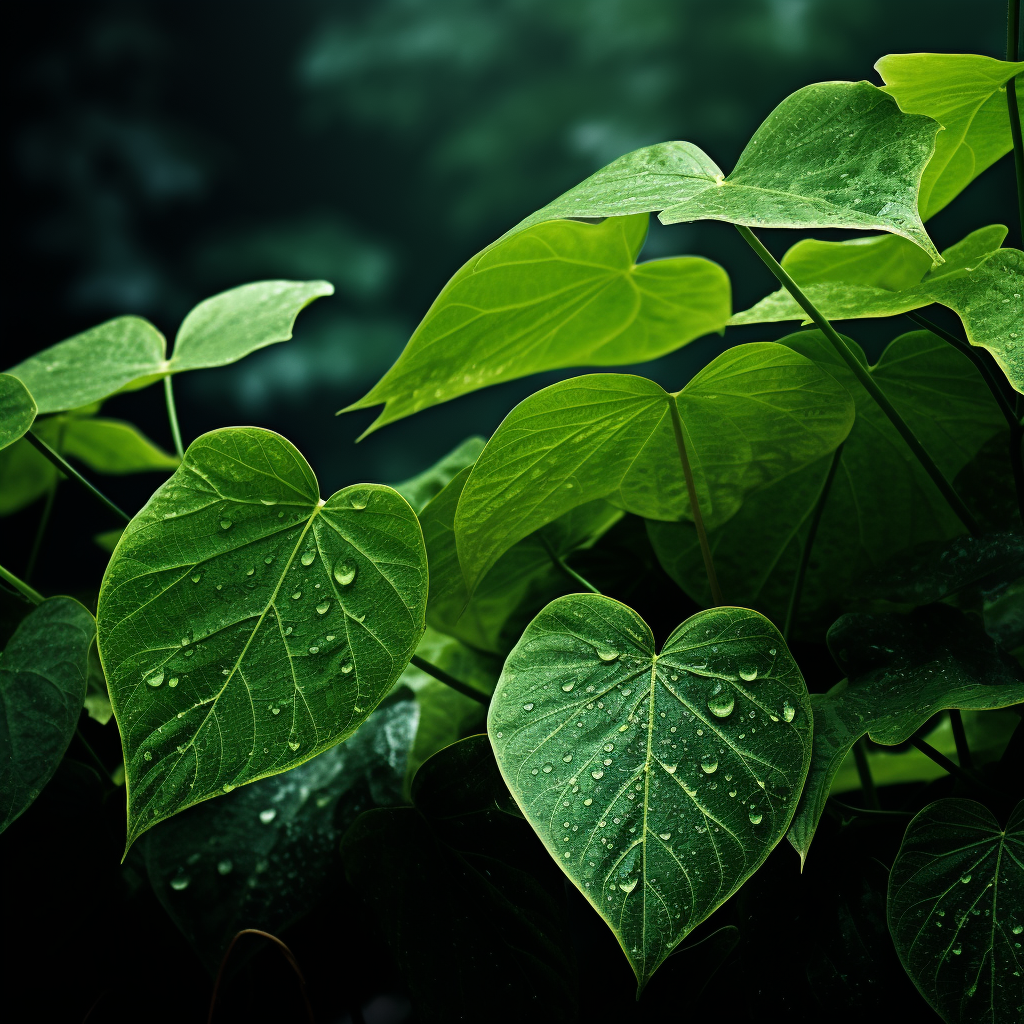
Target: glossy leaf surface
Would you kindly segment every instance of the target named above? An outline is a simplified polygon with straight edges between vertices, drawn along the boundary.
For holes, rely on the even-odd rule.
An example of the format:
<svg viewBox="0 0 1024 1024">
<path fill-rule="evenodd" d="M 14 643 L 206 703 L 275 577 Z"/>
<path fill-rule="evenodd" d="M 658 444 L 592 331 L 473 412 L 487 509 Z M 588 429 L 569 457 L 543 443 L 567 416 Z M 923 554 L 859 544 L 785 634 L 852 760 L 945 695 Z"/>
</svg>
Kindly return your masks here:
<svg viewBox="0 0 1024 1024">
<path fill-rule="evenodd" d="M 0 374 L 0 449 L 5 449 L 24 435 L 32 425 L 36 415 L 36 405 L 26 386 L 16 377 L 6 374 Z"/>
<path fill-rule="evenodd" d="M 943 604 L 918 610 L 909 616 L 849 614 L 840 618 L 828 632 L 829 647 L 847 677 L 825 694 L 811 696 L 814 713 L 813 755 L 807 783 L 787 838 L 805 860 L 834 777 L 849 749 L 864 734 L 879 744 L 894 745 L 905 742 L 934 714 L 945 709 L 998 709 L 1024 701 L 1024 669 L 996 646 L 973 621 Z"/>
<path fill-rule="evenodd" d="M 689 515 L 689 504 L 674 435 L 669 401 L 676 401 L 705 524 L 717 525 L 736 513 L 748 492 L 790 473 L 834 450 L 852 425 L 853 404 L 845 388 L 829 374 L 792 349 L 772 343 L 752 343 L 722 353 L 673 397 L 648 379 L 619 374 L 588 375 L 553 385 L 522 401 L 500 425 L 474 466 L 460 501 L 455 521 L 459 559 L 470 590 L 506 550 L 529 534 L 586 502 L 603 499 L 646 518 L 672 520 Z"/>
<path fill-rule="evenodd" d="M 68 597 L 55 597 L 43 602 L 21 621 L 0 657 L 0 832 L 7 828 L 34 801 L 57 768 L 73 736 L 85 698 L 89 653 L 96 632 L 93 617 L 80 603 Z"/>
<path fill-rule="evenodd" d="M 460 269 L 436 299 L 397 362 L 368 394 L 349 409 L 387 404 L 372 429 L 473 390 L 541 371 L 565 367 L 622 365 L 650 360 L 673 351 L 697 337 L 722 330 L 732 311 L 729 278 L 719 265 L 695 256 L 635 262 L 647 235 L 648 215 L 630 217 L 611 218 L 597 225 L 565 221 L 542 223 L 495 243 Z"/>
<path fill-rule="evenodd" d="M 803 239 L 790 248 L 782 258 L 782 266 L 801 287 L 826 282 L 839 282 L 868 285 L 892 291 L 917 285 L 931 268 L 931 259 L 922 249 L 902 237 L 893 234 L 848 239 L 840 242 Z M 1000 238 L 990 249 L 1002 244 Z"/>
<path fill-rule="evenodd" d="M 296 449 L 280 436 L 257 428 L 227 428 L 202 436 L 189 447 L 183 464 L 125 529 L 107 569 L 99 597 L 99 645 L 124 749 L 129 801 L 129 842 L 147 828 L 182 809 L 243 784 L 297 766 L 348 736 L 365 720 L 398 678 L 422 635 L 427 584 L 425 554 L 418 522 L 407 502 L 391 489 L 380 485 L 350 485 L 323 502 L 311 469 Z"/>
<path fill-rule="evenodd" d="M 641 989 L 672 949 L 751 875 L 786 832 L 806 774 L 811 752 L 810 706 L 805 684 L 778 631 L 758 613 L 730 607 L 699 612 L 676 629 L 658 653 L 649 626 L 627 606 L 598 595 L 569 595 L 553 602 L 533 620 L 507 661 L 489 710 L 488 731 L 503 777 L 521 809 L 557 863 L 610 926 L 632 966 Z"/>
<path fill-rule="evenodd" d="M 1022 935 L 1024 931 L 1024 802 L 1018 803 L 1004 830 L 989 809 L 973 800 L 946 798 L 926 806 L 910 823 L 890 875 L 887 910 L 890 932 L 904 968 L 926 1000 L 947 1024 L 969 1024 L 1020 1020 L 1024 1010 Z"/>
</svg>

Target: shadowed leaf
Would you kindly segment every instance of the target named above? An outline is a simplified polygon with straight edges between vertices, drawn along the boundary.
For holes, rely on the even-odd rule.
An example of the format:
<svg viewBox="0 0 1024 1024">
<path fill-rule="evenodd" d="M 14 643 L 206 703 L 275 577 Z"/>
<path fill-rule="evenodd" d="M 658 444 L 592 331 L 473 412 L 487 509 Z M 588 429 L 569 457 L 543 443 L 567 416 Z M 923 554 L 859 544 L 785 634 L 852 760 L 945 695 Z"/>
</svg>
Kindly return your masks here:
<svg viewBox="0 0 1024 1024">
<path fill-rule="evenodd" d="M 32 425 L 36 415 L 36 405 L 29 391 L 19 379 L 8 374 L 0 374 L 0 449 L 6 448 L 24 435 Z"/>
</svg>

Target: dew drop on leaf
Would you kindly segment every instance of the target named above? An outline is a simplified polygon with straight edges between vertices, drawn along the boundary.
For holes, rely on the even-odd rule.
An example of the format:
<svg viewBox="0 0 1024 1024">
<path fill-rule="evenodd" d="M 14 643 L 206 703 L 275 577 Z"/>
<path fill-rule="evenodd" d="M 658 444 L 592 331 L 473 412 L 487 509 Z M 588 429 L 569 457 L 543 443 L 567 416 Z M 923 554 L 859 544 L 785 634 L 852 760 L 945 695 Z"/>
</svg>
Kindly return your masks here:
<svg viewBox="0 0 1024 1024">
<path fill-rule="evenodd" d="M 333 570 L 333 574 L 337 582 L 343 586 L 347 586 L 351 584 L 356 577 L 357 571 L 355 565 L 349 563 L 343 560 L 339 560 L 335 565 Z"/>
<path fill-rule="evenodd" d="M 762 814 L 753 810 L 748 813 L 748 817 L 750 822 L 755 825 L 759 824 L 762 820 Z"/>
<path fill-rule="evenodd" d="M 329 610 L 330 606 L 330 601 L 323 601 L 317 605 L 316 609 L 318 614 L 323 615 Z"/>
<path fill-rule="evenodd" d="M 716 716 L 722 718 L 728 717 L 733 711 L 735 706 L 734 694 L 730 690 L 726 690 L 719 694 L 712 695 L 707 702 L 708 709 Z"/>
<path fill-rule="evenodd" d="M 164 681 L 164 673 L 163 669 L 158 669 L 146 677 L 147 684 L 152 687 L 159 687 Z"/>
<path fill-rule="evenodd" d="M 187 888 L 190 883 L 190 876 L 182 874 L 170 880 L 170 887 L 176 891 L 181 891 Z"/>
<path fill-rule="evenodd" d="M 259 818 L 262 824 L 268 824 L 273 821 L 277 813 L 276 809 L 269 808 L 259 812 Z"/>
<path fill-rule="evenodd" d="M 745 681 L 752 681 L 757 679 L 758 671 L 755 666 L 751 666 L 747 667 L 739 668 L 739 677 Z"/>
<path fill-rule="evenodd" d="M 232 521 L 227 519 L 222 519 L 220 523 L 221 528 L 225 530 L 230 529 L 232 525 Z"/>
<path fill-rule="evenodd" d="M 703 757 L 701 761 L 701 768 L 705 773 L 710 774 L 716 771 L 718 767 L 718 759 L 712 754 L 708 754 Z"/>
<path fill-rule="evenodd" d="M 787 701 L 783 705 L 782 717 L 784 721 L 788 723 L 792 722 L 796 714 L 795 708 Z"/>
<path fill-rule="evenodd" d="M 220 875 L 227 875 L 233 870 L 233 862 L 229 859 L 226 858 L 219 861 L 217 865 L 217 870 Z"/>
</svg>

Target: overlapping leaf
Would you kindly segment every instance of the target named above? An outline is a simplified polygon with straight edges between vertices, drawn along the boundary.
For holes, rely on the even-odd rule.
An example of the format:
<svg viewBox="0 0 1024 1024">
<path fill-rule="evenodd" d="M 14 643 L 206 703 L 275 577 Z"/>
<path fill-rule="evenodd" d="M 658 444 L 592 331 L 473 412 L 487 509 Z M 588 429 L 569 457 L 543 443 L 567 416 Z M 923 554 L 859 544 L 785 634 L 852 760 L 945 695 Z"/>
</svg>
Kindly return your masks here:
<svg viewBox="0 0 1024 1024">
<path fill-rule="evenodd" d="M 945 709 L 997 709 L 1024 702 L 1024 673 L 1019 664 L 995 646 L 978 625 L 947 606 L 937 605 L 918 610 L 910 616 L 849 614 L 839 619 L 828 632 L 829 647 L 847 677 L 826 694 L 811 696 L 814 718 L 813 754 L 806 785 L 787 838 L 805 861 L 835 773 L 852 746 L 863 734 L 880 744 L 893 745 L 907 741 L 933 714 Z"/>
<path fill-rule="evenodd" d="M 947 541 L 964 530 L 893 426 L 819 331 L 806 331 L 781 339 L 835 377 L 856 403 L 856 420 L 843 446 L 837 471 L 826 499 L 799 605 L 803 621 L 827 627 L 858 576 L 886 565 L 893 556 L 918 544 Z M 1005 422 L 981 376 L 964 356 L 929 332 L 917 331 L 894 338 L 870 372 L 950 481 L 976 455 L 986 440 L 1005 430 Z M 781 625 L 785 621 L 801 556 L 832 460 L 828 454 L 800 470 L 749 494 L 739 512 L 723 525 L 711 529 L 709 539 L 721 585 L 728 599 L 760 610 Z M 647 530 L 663 567 L 700 603 L 709 603 L 710 597 L 696 533 L 689 524 L 650 522 Z M 866 362 L 855 342 L 846 339 L 860 359 Z"/>
<path fill-rule="evenodd" d="M 105 574 L 99 601 L 99 646 L 124 749 L 129 803 L 129 842 L 164 817 L 235 787 L 301 764 L 353 732 L 387 693 L 404 668 L 423 631 L 427 583 L 422 536 L 413 510 L 393 489 L 377 485 L 349 486 L 323 502 L 312 472 L 300 454 L 281 436 L 254 428 L 230 428 L 206 434 L 191 445 L 182 465 L 125 530 Z"/>
<path fill-rule="evenodd" d="M 43 602 L 20 623 L 0 657 L 0 832 L 7 828 L 35 800 L 58 766 L 74 734 L 85 697 L 89 654 L 95 634 L 95 619 L 82 605 L 69 597 L 56 597 Z"/>
<path fill-rule="evenodd" d="M 1024 802 L 1017 804 L 1004 830 L 989 809 L 973 800 L 946 798 L 926 806 L 910 823 L 890 875 L 887 912 L 890 931 L 903 966 L 925 999 L 947 1024 L 977 1024 L 1020 1020 L 1024 1010 L 1024 952 Z"/>
<path fill-rule="evenodd" d="M 32 425 L 36 415 L 36 405 L 26 386 L 16 377 L 6 374 L 0 374 L 0 450 L 5 449 L 24 435 Z"/>
<path fill-rule="evenodd" d="M 754 611 L 724 607 L 698 613 L 675 630 L 658 653 L 648 625 L 625 605 L 598 595 L 569 595 L 553 602 L 533 620 L 507 661 L 489 710 L 488 731 L 503 777 L 522 810 L 553 858 L 611 927 L 643 987 L 670 951 L 753 873 L 785 833 L 806 775 L 811 749 L 810 706 L 804 682 L 777 629 Z"/>
<path fill-rule="evenodd" d="M 703 258 L 683 257 L 635 263 L 647 234 L 648 216 L 612 218 L 598 225 L 564 221 L 540 224 L 494 244 L 459 270 L 434 302 L 398 360 L 379 383 L 350 410 L 387 403 L 370 430 L 469 391 L 544 370 L 583 365 L 620 365 L 653 359 L 706 334 L 722 329 L 731 312 L 730 282 L 723 268 Z"/>
<path fill-rule="evenodd" d="M 459 558 L 470 592 L 503 553 L 532 532 L 587 502 L 603 498 L 646 518 L 673 520 L 690 514 L 673 428 L 670 402 L 676 402 L 704 521 L 717 526 L 737 512 L 746 493 L 791 473 L 833 450 L 844 439 L 852 423 L 853 403 L 842 383 L 791 348 L 771 343 L 754 343 L 731 349 L 715 359 L 674 396 L 650 380 L 621 374 L 588 375 L 553 385 L 524 400 L 500 425 L 474 466 L 459 503 L 455 521 Z"/>
</svg>

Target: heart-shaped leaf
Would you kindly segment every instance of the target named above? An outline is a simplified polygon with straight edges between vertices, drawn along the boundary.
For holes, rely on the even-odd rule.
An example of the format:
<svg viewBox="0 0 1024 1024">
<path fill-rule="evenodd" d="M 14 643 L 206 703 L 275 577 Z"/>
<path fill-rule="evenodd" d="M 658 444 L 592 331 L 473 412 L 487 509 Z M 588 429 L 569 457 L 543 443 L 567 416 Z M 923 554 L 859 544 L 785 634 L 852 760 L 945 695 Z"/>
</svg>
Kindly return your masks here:
<svg viewBox="0 0 1024 1024">
<path fill-rule="evenodd" d="M 16 377 L 6 374 L 0 374 L 0 449 L 6 448 L 24 435 L 32 425 L 37 411 L 35 402 L 25 385 Z"/>
<path fill-rule="evenodd" d="M 658 653 L 648 625 L 628 607 L 599 595 L 571 595 L 552 602 L 534 619 L 508 658 L 489 710 L 488 731 L 505 783 L 552 856 L 610 926 L 635 971 L 640 990 L 674 947 L 749 878 L 787 831 L 808 767 L 811 749 L 810 706 L 804 680 L 777 630 L 760 614 L 735 607 L 698 612 L 675 630 Z"/>
<path fill-rule="evenodd" d="M 126 528 L 106 570 L 98 602 L 99 647 L 122 739 L 128 791 L 129 843 L 153 824 L 195 803 L 302 763 L 351 734 L 380 702 L 404 669 L 423 632 L 427 586 L 426 561 L 419 524 L 408 503 L 390 488 L 378 485 L 350 485 L 323 502 L 313 473 L 298 451 L 278 434 L 254 428 L 227 428 L 202 436 L 189 447 L 182 465 Z"/>
<path fill-rule="evenodd" d="M 837 662 L 849 676 L 826 693 L 812 695 L 814 722 L 813 755 L 805 789 L 787 837 L 804 862 L 829 793 L 832 780 L 853 744 L 864 734 L 879 744 L 894 745 L 907 741 L 933 714 L 948 708 L 985 710 L 1009 707 L 1024 700 L 1024 673 L 1019 664 L 999 649 L 977 624 L 948 606 L 936 605 L 920 609 L 908 616 L 853 614 L 843 615 L 828 632 L 828 642 Z"/>
<path fill-rule="evenodd" d="M 46 600 L 23 619 L 9 641 L 0 662 L 0 832 L 7 828 L 35 800 L 58 766 L 74 734 L 85 697 L 89 652 L 96 632 L 92 615 L 78 602 L 65 596 Z"/>
<path fill-rule="evenodd" d="M 349 410 L 387 403 L 370 430 L 467 392 L 536 372 L 572 366 L 629 364 L 657 358 L 707 333 L 721 331 L 732 310 L 729 277 L 719 265 L 698 257 L 682 257 L 635 263 L 647 234 L 649 216 L 643 215 L 611 219 L 597 225 L 565 221 L 543 223 L 495 243 L 460 269 L 434 302 L 395 365 L 373 389 Z"/>
<path fill-rule="evenodd" d="M 1024 932 L 1024 802 L 1018 803 L 1004 830 L 989 809 L 973 800 L 946 797 L 924 808 L 911 820 L 890 874 L 887 911 L 890 932 L 903 966 L 925 999 L 947 1024 L 990 1024 L 1020 1020 L 1024 1010 L 1021 951 Z"/>
<path fill-rule="evenodd" d="M 673 520 L 691 514 L 672 422 L 671 402 L 676 404 L 704 521 L 711 526 L 725 521 L 738 510 L 746 492 L 791 473 L 835 449 L 852 426 L 853 402 L 845 388 L 826 372 L 790 348 L 772 343 L 753 343 L 728 350 L 697 374 L 682 391 L 671 396 L 651 380 L 622 374 L 587 375 L 550 386 L 522 401 L 503 421 L 476 462 L 460 500 L 455 521 L 459 559 L 470 591 L 503 553 L 522 538 L 586 502 L 603 498 L 646 518 Z"/>
</svg>

